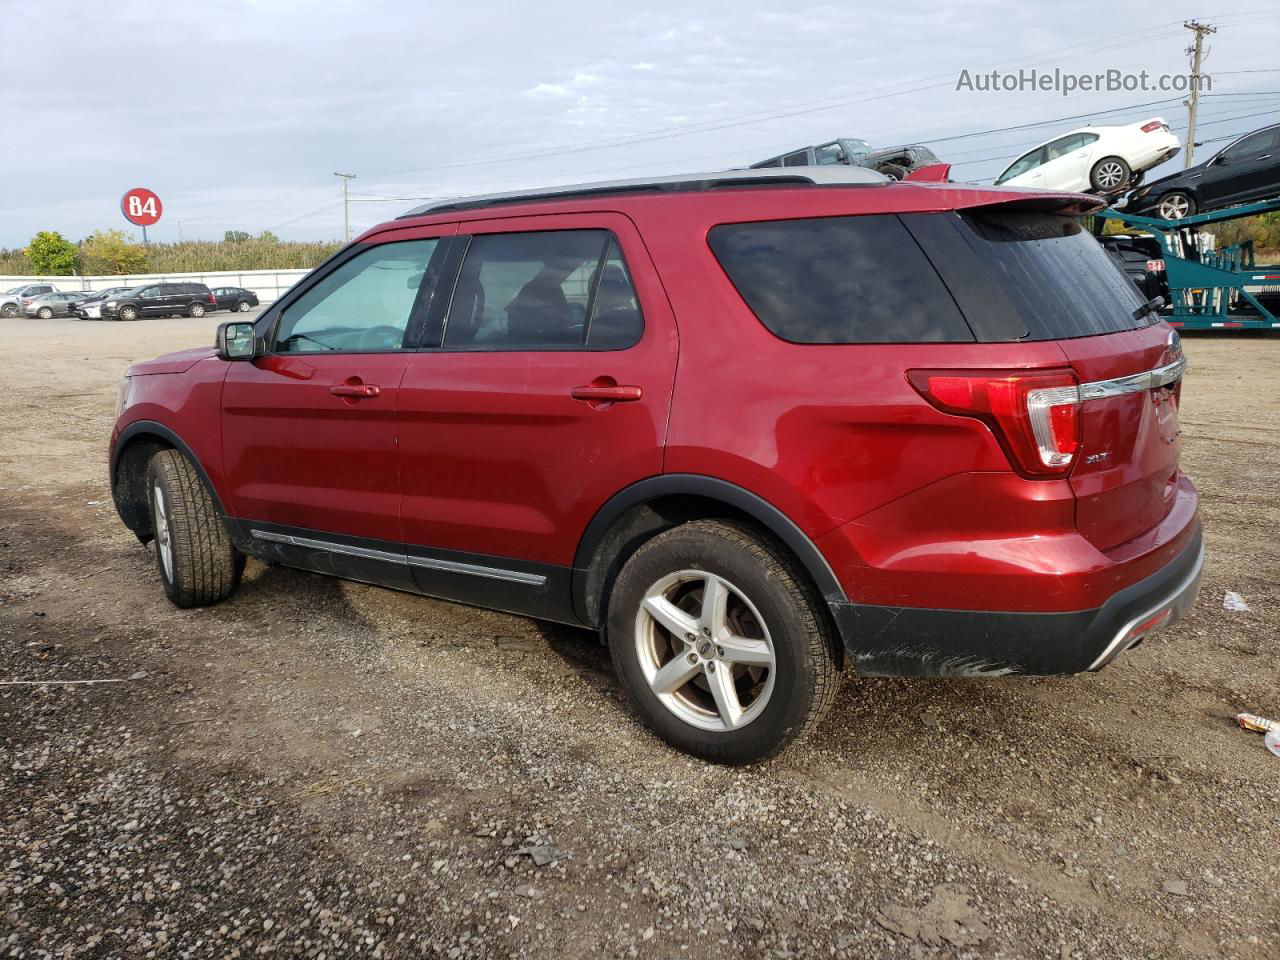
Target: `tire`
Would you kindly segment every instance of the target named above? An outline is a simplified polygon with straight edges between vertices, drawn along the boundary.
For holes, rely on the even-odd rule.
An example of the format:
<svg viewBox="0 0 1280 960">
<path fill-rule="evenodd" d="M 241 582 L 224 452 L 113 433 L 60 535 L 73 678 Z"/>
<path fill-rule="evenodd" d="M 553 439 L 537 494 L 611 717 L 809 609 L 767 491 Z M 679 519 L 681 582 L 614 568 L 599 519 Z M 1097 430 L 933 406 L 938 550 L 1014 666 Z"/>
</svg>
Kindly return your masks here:
<svg viewBox="0 0 1280 960">
<path fill-rule="evenodd" d="M 44 307 L 38 309 L 37 316 L 41 319 L 51 319 L 53 316 L 52 308 Z"/>
<path fill-rule="evenodd" d="M 200 303 L 192 303 L 188 308 L 186 312 L 187 317 L 198 318 L 205 316 L 206 312 L 206 307 Z"/>
<path fill-rule="evenodd" d="M 648 727 L 671 746 L 712 762 L 742 764 L 765 760 L 814 728 L 832 704 L 840 680 L 834 636 L 817 594 L 802 571 L 781 546 L 752 527 L 732 521 L 699 520 L 673 528 L 647 541 L 625 562 L 608 599 L 607 635 L 614 666 L 630 701 Z M 711 585 L 726 598 L 718 614 L 701 617 L 702 601 Z M 659 623 L 651 608 L 685 630 L 684 638 Z M 665 670 L 670 689 L 658 692 L 653 684 L 661 682 Z M 734 679 L 727 688 L 720 683 L 727 677 Z"/>
<path fill-rule="evenodd" d="M 153 526 L 156 560 L 165 594 L 174 605 L 183 608 L 211 605 L 227 598 L 238 586 L 244 565 L 244 557 L 233 546 L 211 498 L 195 468 L 178 450 L 168 449 L 156 453 L 147 464 L 147 486 Z"/>
<path fill-rule="evenodd" d="M 1124 159 L 1116 156 L 1108 156 L 1095 163 L 1090 173 L 1090 183 L 1093 190 L 1108 193 L 1114 192 L 1125 185 L 1130 179 L 1132 175 L 1130 167 Z"/>
<path fill-rule="evenodd" d="M 247 312 L 252 308 L 248 301 L 240 301 L 237 308 L 238 312 Z"/>
<path fill-rule="evenodd" d="M 125 305 L 117 309 L 117 316 L 119 320 L 128 322 L 138 320 L 140 315 L 138 309 L 131 305 Z"/>
<path fill-rule="evenodd" d="M 893 181 L 903 181 L 910 171 L 907 167 L 899 164 L 886 162 L 878 165 L 875 170 Z"/>
<path fill-rule="evenodd" d="M 15 303 L 6 303 L 0 309 L 0 314 L 3 318 L 10 319 L 16 317 L 18 314 L 18 309 Z"/>
<path fill-rule="evenodd" d="M 1197 203 L 1193 196 L 1183 191 L 1171 191 L 1161 197 L 1155 207 L 1154 214 L 1161 219 L 1170 220 L 1178 220 L 1195 214 L 1197 210 Z"/>
</svg>

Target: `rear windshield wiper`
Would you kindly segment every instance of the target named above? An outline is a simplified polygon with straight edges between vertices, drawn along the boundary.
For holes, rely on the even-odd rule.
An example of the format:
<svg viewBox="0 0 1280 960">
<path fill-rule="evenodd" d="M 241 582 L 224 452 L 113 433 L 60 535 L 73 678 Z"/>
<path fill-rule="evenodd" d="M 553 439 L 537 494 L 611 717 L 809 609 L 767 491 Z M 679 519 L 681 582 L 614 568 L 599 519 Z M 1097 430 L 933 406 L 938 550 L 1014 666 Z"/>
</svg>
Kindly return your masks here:
<svg viewBox="0 0 1280 960">
<path fill-rule="evenodd" d="M 1165 298 L 1161 295 L 1153 298 L 1136 309 L 1131 313 L 1134 320 L 1140 319 L 1147 313 L 1157 311 L 1166 304 Z"/>
</svg>

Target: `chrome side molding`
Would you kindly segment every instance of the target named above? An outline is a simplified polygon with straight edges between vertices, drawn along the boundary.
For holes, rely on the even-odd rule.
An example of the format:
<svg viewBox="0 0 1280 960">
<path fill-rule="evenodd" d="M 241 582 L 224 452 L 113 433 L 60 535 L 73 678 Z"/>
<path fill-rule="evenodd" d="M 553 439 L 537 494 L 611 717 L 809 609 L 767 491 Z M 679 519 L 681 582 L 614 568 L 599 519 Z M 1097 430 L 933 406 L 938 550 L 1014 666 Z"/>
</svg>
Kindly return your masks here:
<svg viewBox="0 0 1280 960">
<path fill-rule="evenodd" d="M 255 529 L 249 531 L 255 539 L 394 564 L 488 578 L 534 586 L 543 586 L 547 580 L 544 575 L 434 558 L 408 555 L 347 544 Z"/>
</svg>

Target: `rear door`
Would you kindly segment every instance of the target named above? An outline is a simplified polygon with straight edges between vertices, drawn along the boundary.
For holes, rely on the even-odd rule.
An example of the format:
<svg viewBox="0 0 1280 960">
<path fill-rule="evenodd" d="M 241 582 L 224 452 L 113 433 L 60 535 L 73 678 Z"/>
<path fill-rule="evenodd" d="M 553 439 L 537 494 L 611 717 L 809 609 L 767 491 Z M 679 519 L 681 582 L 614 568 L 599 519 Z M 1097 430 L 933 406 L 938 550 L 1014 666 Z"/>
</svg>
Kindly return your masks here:
<svg viewBox="0 0 1280 960">
<path fill-rule="evenodd" d="M 407 549 L 421 588 L 434 595 L 495 604 L 496 584 L 505 583 L 514 593 L 506 608 L 554 616 L 555 589 L 565 587 L 580 535 L 601 504 L 628 484 L 662 472 L 663 448 L 677 355 L 675 320 L 639 235 L 628 219 L 616 213 L 502 219 L 462 225 L 467 245 L 448 306 L 426 348 L 411 358 L 400 395 L 400 439 L 404 526 Z"/>
</svg>

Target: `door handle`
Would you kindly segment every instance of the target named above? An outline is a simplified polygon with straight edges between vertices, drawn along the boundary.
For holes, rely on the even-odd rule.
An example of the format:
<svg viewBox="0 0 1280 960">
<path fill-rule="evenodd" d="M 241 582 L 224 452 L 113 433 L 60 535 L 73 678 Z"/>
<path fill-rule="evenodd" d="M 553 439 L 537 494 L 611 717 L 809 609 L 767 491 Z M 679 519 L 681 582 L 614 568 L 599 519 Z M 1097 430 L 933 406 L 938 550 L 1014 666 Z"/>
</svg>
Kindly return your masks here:
<svg viewBox="0 0 1280 960">
<path fill-rule="evenodd" d="M 370 398 L 377 397 L 380 393 L 380 386 L 372 384 L 356 383 L 347 382 L 330 387 L 330 393 L 335 396 L 346 398 Z"/>
<path fill-rule="evenodd" d="M 1267 154 L 1256 157 L 1255 160 L 1263 160 L 1270 159 L 1272 155 L 1270 154 Z"/>
<path fill-rule="evenodd" d="M 634 385 L 619 385 L 608 377 L 598 378 L 589 385 L 573 387 L 570 395 L 575 399 L 588 402 L 594 406 L 618 402 L 630 402 L 639 401 L 642 397 L 642 388 Z"/>
</svg>

